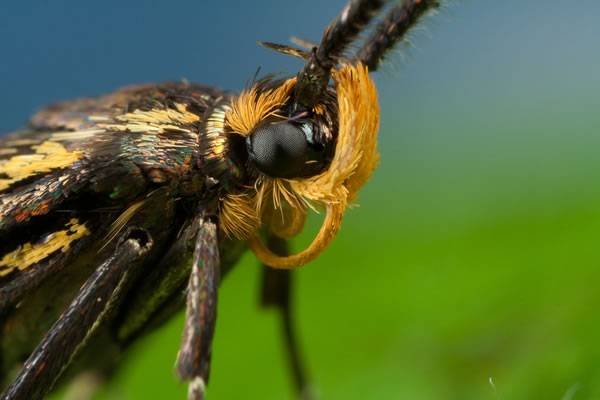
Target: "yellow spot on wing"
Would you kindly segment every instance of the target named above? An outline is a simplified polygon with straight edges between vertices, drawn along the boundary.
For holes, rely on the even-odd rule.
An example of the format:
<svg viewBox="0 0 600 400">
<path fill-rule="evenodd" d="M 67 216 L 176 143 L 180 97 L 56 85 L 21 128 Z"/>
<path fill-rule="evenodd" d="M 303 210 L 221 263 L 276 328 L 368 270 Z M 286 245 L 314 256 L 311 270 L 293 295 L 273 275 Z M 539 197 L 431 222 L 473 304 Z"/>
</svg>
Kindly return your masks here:
<svg viewBox="0 0 600 400">
<path fill-rule="evenodd" d="M 22 271 L 35 264 L 43 260 L 57 251 L 67 252 L 73 242 L 91 233 L 84 224 L 79 224 L 78 219 L 71 219 L 66 225 L 67 229 L 54 232 L 47 236 L 43 243 L 26 243 L 20 246 L 15 250 L 5 255 L 0 261 L 0 278 L 16 270 Z"/>
<path fill-rule="evenodd" d="M 52 133 L 50 139 L 54 141 L 72 141 L 83 140 L 91 138 L 98 134 L 105 132 L 105 129 L 83 129 L 85 130 L 72 131 L 56 132 Z"/>
<path fill-rule="evenodd" d="M 14 148 L 1 148 L 0 151 L 0 156 L 2 156 L 14 154 L 18 153 L 18 150 Z"/>
<path fill-rule="evenodd" d="M 67 167 L 71 165 L 82 157 L 83 152 L 79 151 L 68 151 L 62 144 L 49 140 L 32 147 L 35 153 L 28 154 L 16 155 L 6 160 L 0 161 L 0 174 L 8 177 L 0 180 L 0 190 L 4 190 L 14 183 L 32 176 L 42 173 L 49 172 L 54 169 L 59 169 Z"/>
<path fill-rule="evenodd" d="M 6 145 L 11 146 L 29 146 L 36 145 L 40 143 L 40 141 L 36 139 L 15 139 L 10 141 L 6 142 Z"/>
<path fill-rule="evenodd" d="M 155 133 L 162 133 L 169 131 L 190 132 L 188 125 L 198 122 L 200 118 L 197 114 L 187 111 L 187 107 L 183 104 L 175 103 L 175 109 L 170 108 L 166 109 L 155 109 L 144 111 L 138 110 L 115 117 L 117 123 L 97 124 L 103 128 L 115 130 L 126 130 L 132 132 Z"/>
</svg>

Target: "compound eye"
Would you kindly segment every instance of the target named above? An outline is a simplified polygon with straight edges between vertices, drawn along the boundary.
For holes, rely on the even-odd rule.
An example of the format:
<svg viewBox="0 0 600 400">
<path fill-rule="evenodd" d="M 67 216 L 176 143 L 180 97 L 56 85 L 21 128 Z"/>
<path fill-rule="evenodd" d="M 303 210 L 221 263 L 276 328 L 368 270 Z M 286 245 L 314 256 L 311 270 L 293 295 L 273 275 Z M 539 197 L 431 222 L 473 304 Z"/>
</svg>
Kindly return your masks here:
<svg viewBox="0 0 600 400">
<path fill-rule="evenodd" d="M 260 171 L 272 177 L 287 178 L 301 177 L 304 173 L 305 164 L 307 159 L 308 145 L 307 138 L 303 130 L 293 124 L 284 122 L 278 122 L 265 125 L 258 128 L 250 135 L 247 142 L 250 159 Z"/>
</svg>

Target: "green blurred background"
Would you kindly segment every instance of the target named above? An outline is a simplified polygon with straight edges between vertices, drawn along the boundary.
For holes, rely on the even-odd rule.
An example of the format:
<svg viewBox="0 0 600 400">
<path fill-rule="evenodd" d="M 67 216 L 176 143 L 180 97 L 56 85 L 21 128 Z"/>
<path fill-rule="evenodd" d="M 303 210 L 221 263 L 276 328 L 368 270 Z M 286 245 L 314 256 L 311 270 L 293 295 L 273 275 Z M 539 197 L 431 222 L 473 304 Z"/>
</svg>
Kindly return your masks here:
<svg viewBox="0 0 600 400">
<path fill-rule="evenodd" d="M 600 161 L 600 73 L 600 3 L 590 0 L 452 1 L 411 35 L 412 48 L 402 45 L 377 77 L 382 102 L 381 167 L 360 196 L 360 206 L 348 212 L 341 234 L 318 261 L 297 272 L 296 321 L 315 386 L 322 399 L 600 399 L 600 290 Z M 260 64 L 264 71 L 296 72 L 300 64 L 254 47 L 254 39 L 284 42 L 293 34 L 317 41 L 323 27 L 340 9 L 345 1 L 263 1 L 245 3 L 225 2 L 209 5 L 196 1 L 118 6 L 112 1 L 84 6 L 61 0 L 53 5 L 15 5 L 4 13 L 1 45 L 8 56 L 2 64 L 3 106 L 9 119 L 2 122 L 3 131 L 16 128 L 34 108 L 53 100 L 105 92 L 127 83 L 184 77 L 239 90 Z M 257 308 L 259 268 L 249 254 L 222 284 L 209 399 L 293 399 L 276 314 Z M 98 399 L 184 399 L 186 390 L 172 372 L 183 323 L 181 314 L 162 329 L 136 345 L 112 384 Z M 31 33 L 27 25 L 44 32 Z"/>
</svg>

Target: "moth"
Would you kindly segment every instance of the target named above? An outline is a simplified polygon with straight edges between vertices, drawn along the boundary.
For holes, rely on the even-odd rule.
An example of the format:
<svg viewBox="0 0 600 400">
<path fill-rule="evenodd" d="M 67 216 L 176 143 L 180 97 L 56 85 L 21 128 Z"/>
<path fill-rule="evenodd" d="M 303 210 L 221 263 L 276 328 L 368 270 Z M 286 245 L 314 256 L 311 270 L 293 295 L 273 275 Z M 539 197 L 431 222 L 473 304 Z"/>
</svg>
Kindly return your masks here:
<svg viewBox="0 0 600 400">
<path fill-rule="evenodd" d="M 82 372 L 104 374 L 114 368 L 122 352 L 139 337 L 160 325 L 185 305 L 186 320 L 176 366 L 179 377 L 188 383 L 188 399 L 203 399 L 209 375 L 219 282 L 246 249 L 252 251 L 264 266 L 263 303 L 280 309 L 297 393 L 306 395 L 308 386 L 292 328 L 290 298 L 291 270 L 315 259 L 336 236 L 346 210 L 376 168 L 379 109 L 376 87 L 369 73 L 377 70 L 385 56 L 427 12 L 440 6 L 435 0 L 408 0 L 391 5 L 363 42 L 356 45 L 360 35 L 383 10 L 383 0 L 351 0 L 325 31 L 319 44 L 296 40 L 298 47 L 262 42 L 269 49 L 304 60 L 304 65 L 295 77 L 259 79 L 239 94 L 184 82 L 131 86 L 104 96 L 54 104 L 35 114 L 27 127 L 0 140 L 0 379 L 3 389 L 2 399 L 42 399 L 58 382 L 69 381 Z M 321 228 L 307 248 L 291 255 L 286 242 L 300 233 L 310 210 L 324 210 Z"/>
</svg>

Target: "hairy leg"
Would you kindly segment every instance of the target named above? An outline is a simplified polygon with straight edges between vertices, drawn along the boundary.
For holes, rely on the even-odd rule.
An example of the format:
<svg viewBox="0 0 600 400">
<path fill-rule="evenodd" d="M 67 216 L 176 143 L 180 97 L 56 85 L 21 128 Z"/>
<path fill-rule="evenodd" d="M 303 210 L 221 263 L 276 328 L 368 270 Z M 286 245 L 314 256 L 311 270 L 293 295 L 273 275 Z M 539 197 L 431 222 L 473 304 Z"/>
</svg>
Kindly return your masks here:
<svg viewBox="0 0 600 400">
<path fill-rule="evenodd" d="M 141 264 L 153 243 L 147 232 L 139 229 L 132 229 L 125 234 L 113 254 L 104 260 L 82 287 L 70 305 L 54 324 L 26 361 L 18 376 L 2 395 L 2 400 L 33 400 L 42 398 L 48 393 L 81 346 L 103 320 L 106 313 L 110 308 L 129 272 Z"/>
<path fill-rule="evenodd" d="M 275 308 L 278 312 L 280 317 L 284 341 L 294 385 L 299 397 L 303 399 L 309 399 L 313 397 L 306 370 L 302 358 L 299 344 L 294 326 L 292 301 L 293 287 L 293 272 L 289 270 L 274 269 L 264 265 L 262 283 L 261 302 L 262 306 Z M 275 253 L 279 255 L 285 255 L 289 253 L 287 240 L 272 236 L 268 238 L 268 247 Z"/>
<path fill-rule="evenodd" d="M 188 400 L 200 400 L 204 398 L 205 387 L 209 377 L 212 341 L 216 319 L 217 292 L 220 276 L 220 262 L 218 242 L 218 230 L 216 224 L 208 218 L 204 218 L 199 221 L 200 225 L 197 236 L 194 252 L 192 269 L 189 280 L 187 298 L 186 319 L 182 342 L 177 361 L 177 371 L 180 377 L 188 382 L 189 386 L 188 393 Z"/>
</svg>

